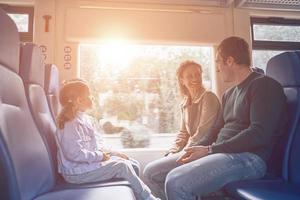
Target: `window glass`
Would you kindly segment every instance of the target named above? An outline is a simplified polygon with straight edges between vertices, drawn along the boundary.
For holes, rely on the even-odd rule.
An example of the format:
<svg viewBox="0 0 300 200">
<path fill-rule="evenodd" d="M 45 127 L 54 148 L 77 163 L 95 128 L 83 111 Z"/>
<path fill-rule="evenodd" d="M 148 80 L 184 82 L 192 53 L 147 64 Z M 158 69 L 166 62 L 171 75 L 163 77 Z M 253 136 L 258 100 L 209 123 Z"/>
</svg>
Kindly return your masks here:
<svg viewBox="0 0 300 200">
<path fill-rule="evenodd" d="M 8 14 L 13 20 L 16 24 L 19 32 L 28 32 L 29 21 L 29 17 L 28 14 Z"/>
<path fill-rule="evenodd" d="M 92 92 L 95 97 L 94 107 L 90 114 L 96 119 L 97 125 L 103 132 L 114 147 L 124 148 L 137 147 L 169 147 L 173 141 L 175 135 L 178 131 L 180 123 L 180 106 L 181 98 L 177 89 L 176 74 L 176 70 L 180 63 L 188 59 L 193 60 L 199 63 L 203 66 L 203 81 L 206 88 L 212 89 L 211 71 L 213 64 L 212 59 L 213 51 L 212 47 L 194 46 L 183 46 L 141 45 L 113 44 L 92 45 L 90 44 L 81 44 L 79 48 L 80 56 L 80 76 L 89 82 Z"/>
<path fill-rule="evenodd" d="M 253 67 L 257 67 L 263 69 L 266 74 L 266 68 L 268 60 L 274 56 L 279 54 L 283 52 L 284 51 L 280 51 L 262 50 L 253 50 L 252 53 Z"/>
<path fill-rule="evenodd" d="M 254 40 L 269 41 L 279 41 L 300 42 L 300 26 L 296 26 L 278 25 L 270 25 L 254 24 L 253 27 L 254 36 Z"/>
</svg>

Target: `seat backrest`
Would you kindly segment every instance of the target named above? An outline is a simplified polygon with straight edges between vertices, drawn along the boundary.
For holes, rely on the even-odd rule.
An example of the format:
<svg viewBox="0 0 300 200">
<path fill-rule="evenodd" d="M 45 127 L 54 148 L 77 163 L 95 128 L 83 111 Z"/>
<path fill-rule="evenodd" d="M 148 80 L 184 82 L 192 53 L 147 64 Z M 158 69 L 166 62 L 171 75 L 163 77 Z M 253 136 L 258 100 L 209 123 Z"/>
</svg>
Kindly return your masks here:
<svg viewBox="0 0 300 200">
<path fill-rule="evenodd" d="M 290 140 L 290 150 L 288 160 L 288 169 L 289 181 L 293 182 L 294 183 L 300 183 L 300 155 L 299 157 L 300 149 L 300 122 L 298 117 L 297 125 L 298 124 L 297 128 Z M 299 79 L 300 73 L 300 51 L 294 53 L 298 55 L 298 61 L 295 60 L 295 66 L 297 66 L 298 70 L 299 71 L 295 71 L 294 77 L 296 75 L 298 82 L 296 83 L 298 88 L 299 91 L 300 86 L 300 77 Z M 295 111 L 293 112 L 296 112 L 299 116 L 300 111 L 300 107 L 298 106 Z M 297 98 L 298 100 L 298 105 L 300 104 L 300 96 L 298 91 Z"/>
<path fill-rule="evenodd" d="M 58 101 L 59 89 L 59 73 L 56 65 L 52 64 L 46 64 L 45 67 L 45 78 L 44 87 L 50 109 L 51 112 L 54 120 L 55 120 L 58 113 L 59 113 L 60 108 L 59 99 Z"/>
<path fill-rule="evenodd" d="M 269 164 L 274 168 L 282 165 L 281 175 L 285 180 L 289 180 L 293 175 L 292 179 L 296 178 L 300 182 L 300 157 L 293 153 L 295 149 L 299 150 L 300 142 L 299 137 L 296 141 L 297 136 L 300 137 L 298 132 L 300 115 L 300 61 L 299 57 L 296 52 L 286 52 L 271 58 L 267 64 L 267 69 L 266 74 L 271 77 L 278 81 L 282 86 L 285 94 L 287 98 L 288 122 L 286 133 L 281 137 L 279 142 L 275 147 L 273 153 L 273 158 L 277 158 L 275 162 Z M 298 165 L 298 173 L 294 171 L 294 166 Z M 291 161 L 291 156 L 293 157 L 293 161 Z"/>
<path fill-rule="evenodd" d="M 0 9 L 0 23 L 2 28 L 0 30 L 0 78 L 1 82 L 0 87 L 0 159 L 2 171 L 1 174 L 7 182 L 5 185 L 7 190 L 1 190 L 1 199 L 27 200 L 32 199 L 38 195 L 52 189 L 54 185 L 55 180 L 47 150 L 34 122 L 30 112 L 26 98 L 25 91 L 22 79 L 18 74 L 19 70 L 19 34 L 16 25 L 4 11 Z"/>
<path fill-rule="evenodd" d="M 44 84 L 45 66 L 43 60 L 42 53 L 38 46 L 32 43 L 21 44 L 20 59 L 21 57 L 20 64 L 21 68 L 19 73 L 23 80 L 25 87 L 25 91 L 31 113 L 41 135 L 48 150 L 50 158 L 52 159 L 53 167 L 52 165 L 54 171 L 57 172 L 57 148 L 55 138 L 55 133 L 57 128 L 48 104 L 47 98 L 44 89 Z"/>
</svg>

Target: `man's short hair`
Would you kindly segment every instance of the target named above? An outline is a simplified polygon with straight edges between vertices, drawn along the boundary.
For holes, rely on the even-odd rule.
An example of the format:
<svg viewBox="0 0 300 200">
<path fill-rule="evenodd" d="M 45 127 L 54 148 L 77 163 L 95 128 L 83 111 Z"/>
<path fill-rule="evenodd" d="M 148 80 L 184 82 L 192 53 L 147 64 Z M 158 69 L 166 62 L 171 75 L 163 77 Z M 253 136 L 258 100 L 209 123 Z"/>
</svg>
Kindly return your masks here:
<svg viewBox="0 0 300 200">
<path fill-rule="evenodd" d="M 224 62 L 230 56 L 234 58 L 235 62 L 236 63 L 240 65 L 245 65 L 250 66 L 251 64 L 251 59 L 249 46 L 247 42 L 242 38 L 234 36 L 233 36 L 223 40 L 218 47 L 217 50 L 220 55 L 223 59 Z"/>
</svg>

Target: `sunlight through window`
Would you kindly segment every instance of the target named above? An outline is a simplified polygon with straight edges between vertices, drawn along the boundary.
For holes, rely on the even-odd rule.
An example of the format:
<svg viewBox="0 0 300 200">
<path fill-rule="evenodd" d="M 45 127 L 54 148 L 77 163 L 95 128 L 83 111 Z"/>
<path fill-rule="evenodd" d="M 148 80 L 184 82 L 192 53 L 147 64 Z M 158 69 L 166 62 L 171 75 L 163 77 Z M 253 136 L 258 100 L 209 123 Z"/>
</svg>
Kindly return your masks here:
<svg viewBox="0 0 300 200">
<path fill-rule="evenodd" d="M 173 141 L 175 135 L 178 131 L 180 124 L 180 106 L 181 98 L 177 89 L 176 74 L 176 70 L 180 63 L 186 60 L 193 60 L 199 63 L 203 66 L 203 83 L 207 89 L 212 89 L 212 83 L 211 77 L 212 67 L 212 59 L 213 51 L 211 47 L 195 46 L 153 45 L 143 45 L 131 44 L 124 42 L 107 42 L 102 44 L 80 44 L 80 75 L 89 82 L 93 94 L 96 100 L 95 105 L 90 114 L 97 120 L 98 125 L 109 138 L 115 138 L 119 144 L 113 144 L 123 148 L 150 147 L 163 147 Z"/>
</svg>

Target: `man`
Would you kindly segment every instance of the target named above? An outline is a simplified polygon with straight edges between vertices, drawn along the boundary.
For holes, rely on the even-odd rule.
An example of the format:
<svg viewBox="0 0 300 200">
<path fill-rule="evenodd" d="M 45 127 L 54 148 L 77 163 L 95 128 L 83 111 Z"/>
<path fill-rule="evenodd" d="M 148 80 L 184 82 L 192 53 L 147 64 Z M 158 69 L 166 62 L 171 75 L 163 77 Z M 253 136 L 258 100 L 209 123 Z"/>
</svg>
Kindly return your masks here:
<svg viewBox="0 0 300 200">
<path fill-rule="evenodd" d="M 275 141 L 284 126 L 286 117 L 286 99 L 281 86 L 278 82 L 273 79 L 251 71 L 250 64 L 250 52 L 248 44 L 244 39 L 237 37 L 229 37 L 221 42 L 217 50 L 216 61 L 217 68 L 222 77 L 225 82 L 233 82 L 234 86 L 227 90 L 222 97 L 222 108 L 214 125 L 205 137 L 200 141 L 199 145 L 185 149 L 185 153 L 176 161 L 182 165 L 169 172 L 165 181 L 165 187 L 166 195 L 169 200 L 195 200 L 196 196 L 202 196 L 218 190 L 228 183 L 240 180 L 257 179 L 263 177 L 266 171 L 266 164 L 270 156 Z"/>
</svg>

